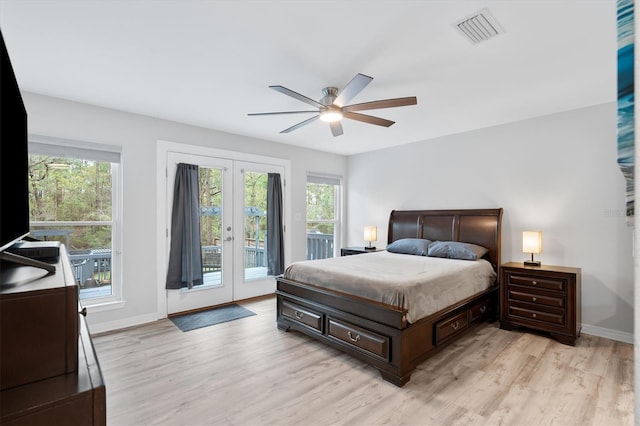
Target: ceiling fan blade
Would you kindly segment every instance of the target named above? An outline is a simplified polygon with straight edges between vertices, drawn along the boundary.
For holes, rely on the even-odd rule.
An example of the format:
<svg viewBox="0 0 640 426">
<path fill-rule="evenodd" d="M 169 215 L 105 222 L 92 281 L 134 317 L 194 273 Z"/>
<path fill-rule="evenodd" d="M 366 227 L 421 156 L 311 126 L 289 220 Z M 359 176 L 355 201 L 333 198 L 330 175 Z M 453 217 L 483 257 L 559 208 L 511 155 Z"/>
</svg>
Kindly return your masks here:
<svg viewBox="0 0 640 426">
<path fill-rule="evenodd" d="M 358 121 L 381 126 L 388 127 L 394 124 L 396 122 L 368 115 L 350 112 L 344 112 L 343 117 Z"/>
<path fill-rule="evenodd" d="M 301 94 L 279 85 L 275 85 L 273 86 L 269 86 L 270 88 L 288 96 L 289 96 L 313 106 L 322 109 L 326 107 L 318 102 Z"/>
<path fill-rule="evenodd" d="M 251 116 L 272 115 L 290 114 L 311 113 L 316 113 L 317 115 L 318 111 L 316 110 L 312 110 L 314 111 L 289 111 L 275 112 L 255 113 L 249 113 L 246 115 Z"/>
<path fill-rule="evenodd" d="M 415 105 L 417 104 L 417 99 L 414 95 L 414 97 L 409 97 L 390 99 L 368 102 L 363 103 L 359 104 L 348 105 L 343 107 L 343 112 L 359 111 L 366 110 L 388 108 Z"/>
<path fill-rule="evenodd" d="M 330 124 L 331 131 L 334 137 L 335 137 L 339 136 L 343 134 L 343 129 L 342 125 L 340 121 L 334 121 L 336 122 L 332 122 L 328 123 Z"/>
<path fill-rule="evenodd" d="M 319 118 L 319 115 L 312 117 L 299 123 L 280 132 L 281 133 L 288 133 L 293 131 L 316 120 Z"/>
<path fill-rule="evenodd" d="M 337 97 L 333 103 L 338 106 L 341 107 L 346 104 L 364 89 L 374 78 L 359 73 L 344 87 Z"/>
</svg>

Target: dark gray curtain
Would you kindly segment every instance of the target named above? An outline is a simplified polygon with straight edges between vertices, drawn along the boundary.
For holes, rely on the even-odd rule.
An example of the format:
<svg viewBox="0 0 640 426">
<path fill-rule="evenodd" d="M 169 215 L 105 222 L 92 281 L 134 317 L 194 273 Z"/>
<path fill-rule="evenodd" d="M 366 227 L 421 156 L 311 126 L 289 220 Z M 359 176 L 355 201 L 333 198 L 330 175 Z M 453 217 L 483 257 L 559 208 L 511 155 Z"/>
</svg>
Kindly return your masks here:
<svg viewBox="0 0 640 426">
<path fill-rule="evenodd" d="M 283 233 L 283 203 L 281 179 L 279 173 L 268 173 L 267 204 L 267 231 L 268 235 L 267 242 L 267 253 L 268 275 L 281 275 L 284 271 L 284 256 Z"/>
<path fill-rule="evenodd" d="M 171 226 L 171 240 L 169 262 L 166 284 L 166 289 L 179 289 L 184 287 L 191 288 L 195 285 L 203 285 L 202 258 L 200 228 L 199 183 L 198 166 L 180 163 L 177 167 L 175 182 Z"/>
</svg>

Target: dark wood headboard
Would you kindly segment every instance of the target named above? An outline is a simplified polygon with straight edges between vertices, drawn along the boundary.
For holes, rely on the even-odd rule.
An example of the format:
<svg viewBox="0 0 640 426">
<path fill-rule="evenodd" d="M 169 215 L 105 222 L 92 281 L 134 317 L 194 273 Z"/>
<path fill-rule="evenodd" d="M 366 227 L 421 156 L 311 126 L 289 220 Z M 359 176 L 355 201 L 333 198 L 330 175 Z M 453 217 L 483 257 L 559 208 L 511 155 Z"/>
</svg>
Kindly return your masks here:
<svg viewBox="0 0 640 426">
<path fill-rule="evenodd" d="M 489 250 L 485 257 L 493 266 L 496 272 L 501 263 L 501 223 L 503 208 L 497 209 L 432 210 L 393 210 L 390 215 L 388 230 L 388 244 L 402 238 L 419 238 L 432 240 L 468 242 L 485 247 Z"/>
</svg>

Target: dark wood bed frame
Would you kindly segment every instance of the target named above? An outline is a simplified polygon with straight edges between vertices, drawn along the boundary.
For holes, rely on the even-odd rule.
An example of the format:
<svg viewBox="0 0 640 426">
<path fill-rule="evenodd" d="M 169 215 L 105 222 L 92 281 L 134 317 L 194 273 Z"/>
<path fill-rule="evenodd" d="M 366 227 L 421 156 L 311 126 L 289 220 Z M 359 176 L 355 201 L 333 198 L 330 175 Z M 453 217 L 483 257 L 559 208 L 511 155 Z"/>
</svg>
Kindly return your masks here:
<svg viewBox="0 0 640 426">
<path fill-rule="evenodd" d="M 279 277 L 277 281 L 277 324 L 279 329 L 287 331 L 291 329 L 299 331 L 322 341 L 370 364 L 378 369 L 384 379 L 398 386 L 404 386 L 409 380 L 412 372 L 416 366 L 464 333 L 472 326 L 487 318 L 495 320 L 498 314 L 498 289 L 497 285 L 411 324 L 406 321 L 406 310 L 355 296 L 323 288 L 319 284 L 299 282 Z M 486 247 L 489 251 L 485 257 L 497 272 L 500 264 L 502 209 L 476 209 L 472 210 L 435 210 L 391 211 L 388 230 L 388 243 L 403 238 L 421 238 L 435 240 L 468 242 Z"/>
</svg>

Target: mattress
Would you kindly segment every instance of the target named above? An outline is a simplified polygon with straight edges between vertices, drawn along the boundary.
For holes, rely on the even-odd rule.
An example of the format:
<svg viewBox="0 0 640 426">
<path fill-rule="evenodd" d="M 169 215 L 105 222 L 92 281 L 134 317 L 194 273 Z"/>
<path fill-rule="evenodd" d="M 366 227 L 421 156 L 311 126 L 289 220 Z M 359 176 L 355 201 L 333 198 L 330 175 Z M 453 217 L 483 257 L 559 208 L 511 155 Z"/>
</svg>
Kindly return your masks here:
<svg viewBox="0 0 640 426">
<path fill-rule="evenodd" d="M 342 292 L 406 309 L 408 322 L 413 322 L 432 314 L 491 287 L 495 284 L 497 275 L 488 261 L 482 259 L 474 261 L 449 259 L 393 253 L 384 251 L 317 260 L 294 262 L 285 269 L 284 277 L 296 281 Z"/>
</svg>

